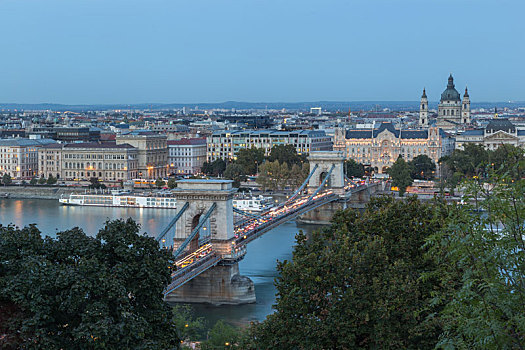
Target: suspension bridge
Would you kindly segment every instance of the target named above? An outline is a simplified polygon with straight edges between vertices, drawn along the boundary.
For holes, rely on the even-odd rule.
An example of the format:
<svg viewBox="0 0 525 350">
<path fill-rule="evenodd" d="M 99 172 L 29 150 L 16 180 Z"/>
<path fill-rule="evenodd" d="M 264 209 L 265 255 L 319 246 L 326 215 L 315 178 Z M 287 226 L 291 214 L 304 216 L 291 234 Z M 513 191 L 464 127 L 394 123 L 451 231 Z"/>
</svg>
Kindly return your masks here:
<svg viewBox="0 0 525 350">
<path fill-rule="evenodd" d="M 286 201 L 260 214 L 247 213 L 233 207 L 232 198 L 237 189 L 233 188 L 231 180 L 180 180 L 174 193 L 178 203 L 184 203 L 167 227 L 156 237 L 162 247 L 173 252 L 175 263 L 173 267 L 172 280 L 164 292 L 166 300 L 191 302 L 236 303 L 251 302 L 255 301 L 253 283 L 245 277 L 239 276 L 238 263 L 247 253 L 247 245 L 270 230 L 284 223 L 330 203 L 339 202 L 344 203 L 357 192 L 369 190 L 374 184 L 362 182 L 356 183 L 344 176 L 343 167 L 344 158 L 342 152 L 312 152 L 309 157 L 310 165 L 310 173 L 304 182 Z M 235 214 L 243 218 L 235 222 Z"/>
</svg>

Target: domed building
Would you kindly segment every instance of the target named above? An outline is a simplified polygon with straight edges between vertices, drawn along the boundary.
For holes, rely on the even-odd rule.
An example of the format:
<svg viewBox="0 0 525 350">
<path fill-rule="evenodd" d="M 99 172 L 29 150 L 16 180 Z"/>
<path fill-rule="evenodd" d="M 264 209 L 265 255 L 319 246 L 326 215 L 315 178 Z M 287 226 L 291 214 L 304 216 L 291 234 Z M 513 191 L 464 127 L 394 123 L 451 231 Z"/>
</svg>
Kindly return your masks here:
<svg viewBox="0 0 525 350">
<path fill-rule="evenodd" d="M 455 88 L 453 76 L 451 74 L 448 79 L 448 83 L 446 88 L 441 95 L 440 102 L 438 106 L 438 114 L 436 126 L 443 129 L 456 129 L 470 123 L 470 101 L 467 88 L 465 88 L 465 93 L 462 101 L 459 93 Z M 424 127 L 428 126 L 428 102 L 425 90 L 424 89 L 420 107 L 420 117 L 419 124 Z"/>
</svg>

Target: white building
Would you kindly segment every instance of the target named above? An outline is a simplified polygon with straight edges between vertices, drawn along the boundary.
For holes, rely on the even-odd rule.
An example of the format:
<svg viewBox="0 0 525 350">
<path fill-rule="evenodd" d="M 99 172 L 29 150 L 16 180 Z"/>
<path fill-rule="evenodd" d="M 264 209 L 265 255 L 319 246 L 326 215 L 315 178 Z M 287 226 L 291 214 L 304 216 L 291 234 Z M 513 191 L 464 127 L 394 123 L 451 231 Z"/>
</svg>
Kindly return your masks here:
<svg viewBox="0 0 525 350">
<path fill-rule="evenodd" d="M 266 155 L 269 155 L 271 148 L 277 145 L 293 145 L 298 154 L 308 154 L 313 151 L 328 151 L 332 150 L 332 138 L 323 131 L 319 130 L 310 130 L 280 131 L 268 129 L 267 130 L 222 131 L 213 133 L 207 140 L 207 157 L 208 163 L 217 159 L 235 159 L 237 154 L 240 149 L 249 148 L 263 148 Z"/>
<path fill-rule="evenodd" d="M 0 140 L 0 175 L 7 173 L 13 178 L 20 179 L 29 179 L 37 175 L 38 171 L 38 149 L 43 146 L 49 144 L 56 143 L 56 141 L 47 139 L 28 139 L 17 138 L 13 139 L 6 139 Z"/>
<path fill-rule="evenodd" d="M 204 162 L 206 161 L 206 138 L 184 138 L 186 139 L 174 140 L 167 140 L 168 148 L 168 161 L 171 173 L 180 174 L 195 174 L 200 172 Z"/>
<path fill-rule="evenodd" d="M 465 144 L 478 144 L 482 145 L 487 149 L 492 150 L 497 149 L 500 145 L 507 144 L 512 145 L 517 147 L 525 145 L 525 130 L 520 130 L 507 119 L 494 119 L 483 129 L 468 130 L 456 136 L 456 149 L 464 150 Z"/>
</svg>

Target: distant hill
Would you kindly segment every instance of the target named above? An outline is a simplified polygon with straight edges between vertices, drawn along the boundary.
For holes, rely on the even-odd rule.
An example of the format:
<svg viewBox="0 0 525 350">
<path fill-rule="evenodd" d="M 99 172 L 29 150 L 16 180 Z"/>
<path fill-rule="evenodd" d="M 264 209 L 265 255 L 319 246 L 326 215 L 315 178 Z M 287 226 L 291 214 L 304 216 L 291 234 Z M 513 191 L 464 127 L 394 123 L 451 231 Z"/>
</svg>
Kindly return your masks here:
<svg viewBox="0 0 525 350">
<path fill-rule="evenodd" d="M 161 104 L 157 103 L 123 104 L 114 104 L 72 105 L 45 103 L 37 104 L 26 104 L 0 103 L 0 110 L 39 110 L 72 111 L 78 112 L 82 111 L 105 110 L 121 109 L 154 110 L 161 110 L 180 109 L 184 107 L 190 109 L 194 109 L 198 106 L 199 110 L 208 109 L 254 109 L 263 110 L 267 109 L 276 110 L 286 109 L 291 111 L 302 110 L 308 110 L 313 107 L 320 107 L 328 111 L 359 111 L 380 110 L 387 108 L 400 111 L 413 110 L 419 110 L 419 101 L 327 101 L 305 102 L 252 102 L 229 101 L 218 103 L 177 103 Z M 490 109 L 497 107 L 498 109 L 506 107 L 512 108 L 521 107 L 525 107 L 525 102 L 478 102 L 472 104 L 472 108 L 483 108 Z M 430 108 L 437 108 L 437 102 L 430 102 Z"/>
</svg>

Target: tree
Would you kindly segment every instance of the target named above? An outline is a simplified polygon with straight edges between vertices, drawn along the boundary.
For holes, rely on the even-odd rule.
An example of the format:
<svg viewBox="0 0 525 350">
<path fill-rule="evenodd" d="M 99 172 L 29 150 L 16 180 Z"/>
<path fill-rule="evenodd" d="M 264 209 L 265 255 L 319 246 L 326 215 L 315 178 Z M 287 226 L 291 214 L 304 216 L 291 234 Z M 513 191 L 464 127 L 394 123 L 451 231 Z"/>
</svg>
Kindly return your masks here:
<svg viewBox="0 0 525 350">
<path fill-rule="evenodd" d="M 39 178 L 38 183 L 42 185 L 46 183 L 46 178 L 45 180 L 44 175 L 41 175 L 40 180 Z"/>
<path fill-rule="evenodd" d="M 241 339 L 239 331 L 233 327 L 219 320 L 213 327 L 210 331 L 208 340 L 202 344 L 201 349 L 203 350 L 234 349 L 238 349 L 238 343 Z"/>
<path fill-rule="evenodd" d="M 8 185 L 12 184 L 12 180 L 11 176 L 7 173 L 4 173 L 3 177 L 2 178 L 2 182 L 4 185 Z"/>
<path fill-rule="evenodd" d="M 90 179 L 90 183 L 89 187 L 93 189 L 98 189 L 102 187 L 103 186 L 100 182 L 98 177 L 91 177 Z M 105 186 L 104 187 L 105 189 Z"/>
<path fill-rule="evenodd" d="M 237 156 L 235 163 L 241 165 L 244 169 L 245 173 L 248 175 L 256 175 L 258 168 L 264 161 L 265 157 L 265 153 L 263 148 L 259 148 L 251 147 L 253 148 L 241 149 L 238 151 Z"/>
<path fill-rule="evenodd" d="M 361 216 L 357 211 L 347 210 L 336 213 L 330 227 L 315 232 L 308 238 L 302 233 L 298 234 L 292 261 L 278 262 L 279 276 L 276 281 L 277 293 L 275 312 L 251 330 L 252 349 L 432 349 L 437 342 L 442 326 L 438 314 L 440 309 L 430 303 L 434 294 L 442 289 L 438 277 L 422 279 L 424 272 L 436 270 L 432 257 L 428 256 L 423 246 L 427 237 L 440 230 L 448 214 L 440 202 L 423 204 L 413 197 L 403 202 L 387 197 L 373 199 Z"/>
<path fill-rule="evenodd" d="M 57 179 L 50 174 L 48 179 L 46 183 L 49 185 L 53 185 L 57 183 Z"/>
<path fill-rule="evenodd" d="M 489 162 L 489 154 L 483 145 L 473 144 L 466 144 L 463 150 L 454 150 L 451 155 L 443 157 L 440 161 L 446 164 L 450 169 L 453 174 L 457 172 L 469 177 L 476 175 L 480 172 L 480 168 L 484 168 Z"/>
<path fill-rule="evenodd" d="M 33 177 L 30 181 L 30 185 L 34 186 L 35 185 L 39 182 L 38 181 L 36 177 Z"/>
<path fill-rule="evenodd" d="M 216 160 L 210 163 L 206 162 L 204 163 L 202 168 L 202 172 L 208 175 L 211 175 L 216 177 L 223 174 L 226 168 L 226 162 L 222 159 L 216 159 Z"/>
<path fill-rule="evenodd" d="M 436 166 L 432 159 L 426 155 L 422 154 L 415 157 L 408 163 L 412 170 L 411 175 L 412 179 L 426 180 L 430 180 L 434 178 L 434 174 L 436 169 Z"/>
<path fill-rule="evenodd" d="M 198 339 L 202 336 L 202 332 L 205 330 L 204 324 L 204 320 L 202 317 L 196 318 L 194 316 L 193 309 L 188 305 L 178 305 L 173 307 L 173 323 L 177 333 L 181 341 L 188 341 Z"/>
<path fill-rule="evenodd" d="M 177 187 L 177 182 L 176 184 L 177 179 L 175 178 L 169 178 L 167 184 L 167 185 L 169 189 L 173 189 Z"/>
<path fill-rule="evenodd" d="M 56 238 L 41 238 L 41 232 L 33 225 L 20 229 L 10 226 L 0 226 L 0 304 L 14 307 L 13 317 L 9 320 L 8 333 L 17 335 L 15 347 L 37 349 L 79 349 L 96 348 L 119 349 L 129 348 L 142 349 L 170 349 L 178 347 L 179 339 L 172 321 L 171 308 L 164 303 L 162 292 L 170 281 L 170 268 L 173 262 L 169 252 L 159 249 L 158 242 L 146 235 L 139 235 L 139 226 L 132 219 L 108 221 L 95 237 L 88 237 L 79 227 L 58 233 Z M 24 315 L 18 316 L 17 309 Z"/>
<path fill-rule="evenodd" d="M 525 349 L 525 320 L 523 316 L 525 296 L 525 228 L 523 224 L 525 215 L 525 203 L 522 198 L 525 191 L 525 180 L 512 178 L 525 164 L 517 161 L 503 176 L 492 170 L 485 182 L 482 178 L 469 179 L 463 184 L 465 205 L 458 208 L 454 207 L 450 208 L 451 216 L 447 226 L 428 239 L 429 255 L 435 259 L 439 267 L 435 273 L 441 280 L 442 285 L 459 285 L 449 299 L 437 294 L 432 303 L 446 305 L 442 313 L 445 329 L 439 345 L 443 348 L 466 349 Z M 472 215 L 481 211 L 483 215 Z"/>
<path fill-rule="evenodd" d="M 234 181 L 233 186 L 238 188 L 239 186 L 240 188 L 240 183 L 246 181 L 247 176 L 246 175 L 242 166 L 238 164 L 228 164 L 224 173 L 224 177 L 227 179 L 230 179 Z"/>
<path fill-rule="evenodd" d="M 162 178 L 158 178 L 155 182 L 155 184 L 157 188 L 161 188 L 165 186 L 166 184 L 166 183 Z"/>
<path fill-rule="evenodd" d="M 411 168 L 405 161 L 401 156 L 396 161 L 392 166 L 392 167 L 388 169 L 388 173 L 392 179 L 393 186 L 398 187 L 399 191 L 399 196 L 403 196 L 406 190 L 406 188 L 412 184 L 411 172 Z"/>
<path fill-rule="evenodd" d="M 270 155 L 267 159 L 271 162 L 279 161 L 279 163 L 286 163 L 290 165 L 303 163 L 307 161 L 306 155 L 298 155 L 295 147 L 290 144 L 285 145 L 276 145 L 272 147 L 270 151 Z"/>
<path fill-rule="evenodd" d="M 279 188 L 281 172 L 281 165 L 278 160 L 273 162 L 267 161 L 259 168 L 260 172 L 256 180 L 256 182 L 263 186 L 263 189 L 276 190 Z"/>
<path fill-rule="evenodd" d="M 355 160 L 351 159 L 345 161 L 344 166 L 344 171 L 346 176 L 351 178 L 352 177 L 363 177 L 365 174 L 364 164 L 358 163 Z"/>
</svg>

